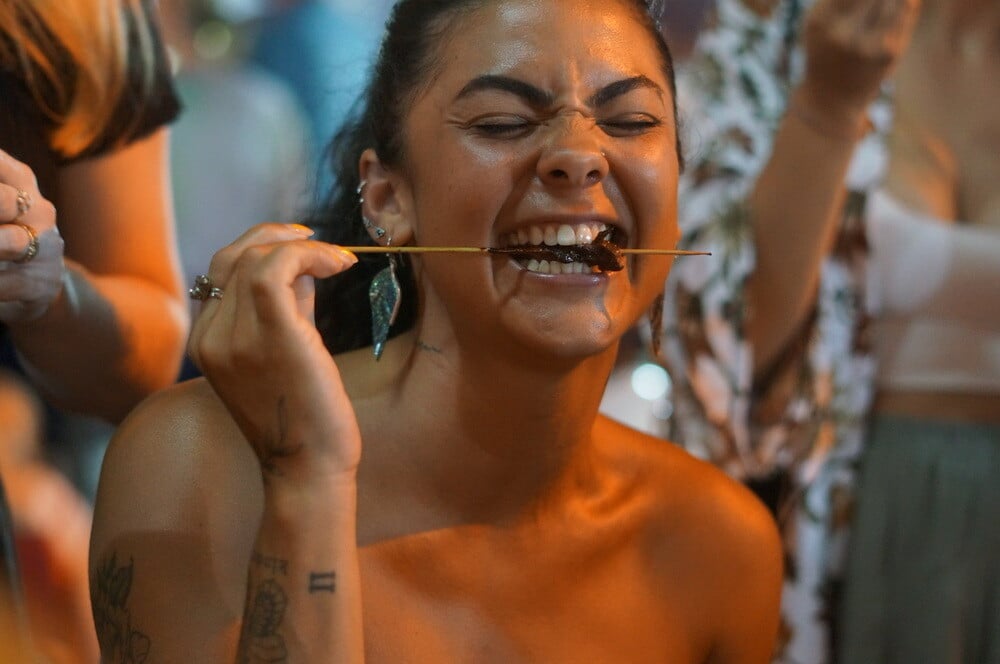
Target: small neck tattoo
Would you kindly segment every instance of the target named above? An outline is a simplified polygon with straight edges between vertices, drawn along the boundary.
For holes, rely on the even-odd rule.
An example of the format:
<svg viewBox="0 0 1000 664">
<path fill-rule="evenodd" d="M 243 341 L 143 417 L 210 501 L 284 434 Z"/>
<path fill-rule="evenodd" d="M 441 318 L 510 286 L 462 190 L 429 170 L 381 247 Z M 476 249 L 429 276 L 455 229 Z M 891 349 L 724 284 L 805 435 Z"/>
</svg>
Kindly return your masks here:
<svg viewBox="0 0 1000 664">
<path fill-rule="evenodd" d="M 439 348 L 426 343 L 422 340 L 418 339 L 416 343 L 418 349 L 429 352 L 437 354 L 442 354 L 443 351 Z"/>
</svg>

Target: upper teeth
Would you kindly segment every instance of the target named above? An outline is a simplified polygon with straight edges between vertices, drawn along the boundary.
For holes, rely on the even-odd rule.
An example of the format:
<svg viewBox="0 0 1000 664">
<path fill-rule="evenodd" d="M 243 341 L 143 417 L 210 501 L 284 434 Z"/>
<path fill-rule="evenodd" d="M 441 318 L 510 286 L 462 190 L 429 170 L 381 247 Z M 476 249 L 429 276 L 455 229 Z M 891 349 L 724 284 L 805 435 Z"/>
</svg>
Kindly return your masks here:
<svg viewBox="0 0 1000 664">
<path fill-rule="evenodd" d="M 572 246 L 590 244 L 599 233 L 608 228 L 604 223 L 596 223 L 564 224 L 551 224 L 527 227 L 510 234 L 504 238 L 508 246 Z M 529 259 L 518 261 L 526 270 L 549 274 L 581 274 L 594 272 L 598 269 L 583 263 L 563 263 L 555 261 Z"/>
<path fill-rule="evenodd" d="M 596 235 L 606 229 L 606 225 L 602 223 L 582 223 L 577 225 L 559 224 L 561 225 L 552 224 L 523 228 L 510 234 L 505 238 L 507 245 L 528 245 L 567 246 L 590 244 Z"/>
</svg>

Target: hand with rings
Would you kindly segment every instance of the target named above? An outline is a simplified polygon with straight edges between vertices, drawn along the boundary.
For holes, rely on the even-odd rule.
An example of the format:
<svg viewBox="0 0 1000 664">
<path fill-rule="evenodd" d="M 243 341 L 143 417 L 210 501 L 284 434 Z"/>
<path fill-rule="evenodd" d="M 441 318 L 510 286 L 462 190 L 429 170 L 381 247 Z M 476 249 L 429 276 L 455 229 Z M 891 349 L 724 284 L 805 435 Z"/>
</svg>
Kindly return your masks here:
<svg viewBox="0 0 1000 664">
<path fill-rule="evenodd" d="M 0 323 L 14 323 L 32 320 L 42 316 L 61 291 L 64 268 L 63 255 L 63 241 L 56 226 L 56 212 L 54 207 L 38 190 L 34 174 L 29 167 L 0 150 Z"/>
<path fill-rule="evenodd" d="M 295 484 L 353 473 L 360 459 L 360 438 L 356 418 L 334 360 L 326 348 L 314 322 L 314 278 L 324 278 L 351 268 L 357 261 L 356 256 L 333 245 L 308 239 L 313 231 L 298 225 L 263 224 L 255 227 L 216 254 L 206 275 L 198 275 L 188 294 L 202 303 L 202 310 L 194 322 L 189 341 L 188 352 L 226 406 L 259 459 L 265 478 L 279 478 Z"/>
</svg>

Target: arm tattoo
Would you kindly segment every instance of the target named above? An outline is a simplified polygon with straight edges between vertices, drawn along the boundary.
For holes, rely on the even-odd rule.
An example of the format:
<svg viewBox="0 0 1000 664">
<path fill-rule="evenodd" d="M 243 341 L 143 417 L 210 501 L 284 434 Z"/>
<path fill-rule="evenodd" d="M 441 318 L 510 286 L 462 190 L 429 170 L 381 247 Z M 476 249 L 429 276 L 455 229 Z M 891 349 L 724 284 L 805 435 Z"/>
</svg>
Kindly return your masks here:
<svg viewBox="0 0 1000 664">
<path fill-rule="evenodd" d="M 273 434 L 273 439 L 263 446 L 267 456 L 261 461 L 264 472 L 264 480 L 267 481 L 269 475 L 281 475 L 281 470 L 277 465 L 281 459 L 293 456 L 301 450 L 302 443 L 295 445 L 287 443 L 288 425 L 289 419 L 286 398 L 283 394 L 278 400 L 277 409 L 277 430 Z"/>
<path fill-rule="evenodd" d="M 266 555 L 256 550 L 251 555 L 251 565 L 261 569 L 266 578 L 249 588 L 236 660 L 238 664 L 280 664 L 288 662 L 288 654 L 286 644 L 280 631 L 288 602 L 287 594 L 276 577 L 287 577 L 289 564 L 288 560 Z M 331 572 L 310 572 L 308 593 L 335 593 L 336 573 Z"/>
<path fill-rule="evenodd" d="M 103 662 L 110 664 L 140 664 L 146 661 L 150 651 L 151 645 L 149 637 L 132 627 L 131 616 L 126 606 L 133 578 L 134 562 L 130 557 L 128 565 L 119 565 L 114 551 L 96 570 L 91 582 L 91 593 L 95 626 L 98 637 Z"/>
<path fill-rule="evenodd" d="M 248 593 L 237 657 L 238 664 L 280 664 L 286 662 L 288 654 L 284 639 L 279 631 L 287 604 L 287 596 L 283 588 L 274 577 L 278 575 L 287 575 L 288 561 L 283 559 L 264 555 L 254 550 L 250 563 L 261 568 L 271 576 L 258 583 L 255 588 L 248 588 Z"/>
<path fill-rule="evenodd" d="M 260 583 L 248 599 L 238 651 L 237 662 L 243 664 L 271 663 L 276 664 L 287 662 L 287 651 L 283 637 L 278 631 L 282 621 L 287 604 L 287 597 L 281 586 L 272 578 Z"/>
<path fill-rule="evenodd" d="M 252 563 L 263 568 L 275 577 L 279 572 L 282 576 L 287 575 L 288 561 L 283 559 L 264 555 L 255 550 L 252 555 Z"/>
<path fill-rule="evenodd" d="M 331 571 L 329 572 L 311 572 L 309 576 L 309 593 L 327 592 L 331 594 L 335 593 L 336 587 L 336 573 Z"/>
</svg>

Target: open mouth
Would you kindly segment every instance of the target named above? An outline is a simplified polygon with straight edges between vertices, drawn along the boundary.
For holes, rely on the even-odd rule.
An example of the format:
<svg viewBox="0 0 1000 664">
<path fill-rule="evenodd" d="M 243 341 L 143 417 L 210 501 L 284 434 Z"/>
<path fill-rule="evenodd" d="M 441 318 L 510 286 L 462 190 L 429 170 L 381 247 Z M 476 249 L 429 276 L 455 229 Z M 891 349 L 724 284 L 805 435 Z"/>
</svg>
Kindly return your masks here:
<svg viewBox="0 0 1000 664">
<path fill-rule="evenodd" d="M 528 271 L 545 274 L 591 274 L 621 271 L 626 264 L 620 246 L 622 233 L 619 229 L 599 223 L 591 224 L 538 226 L 520 230 L 506 238 L 508 245 L 490 250 L 494 253 L 505 253 Z"/>
</svg>

